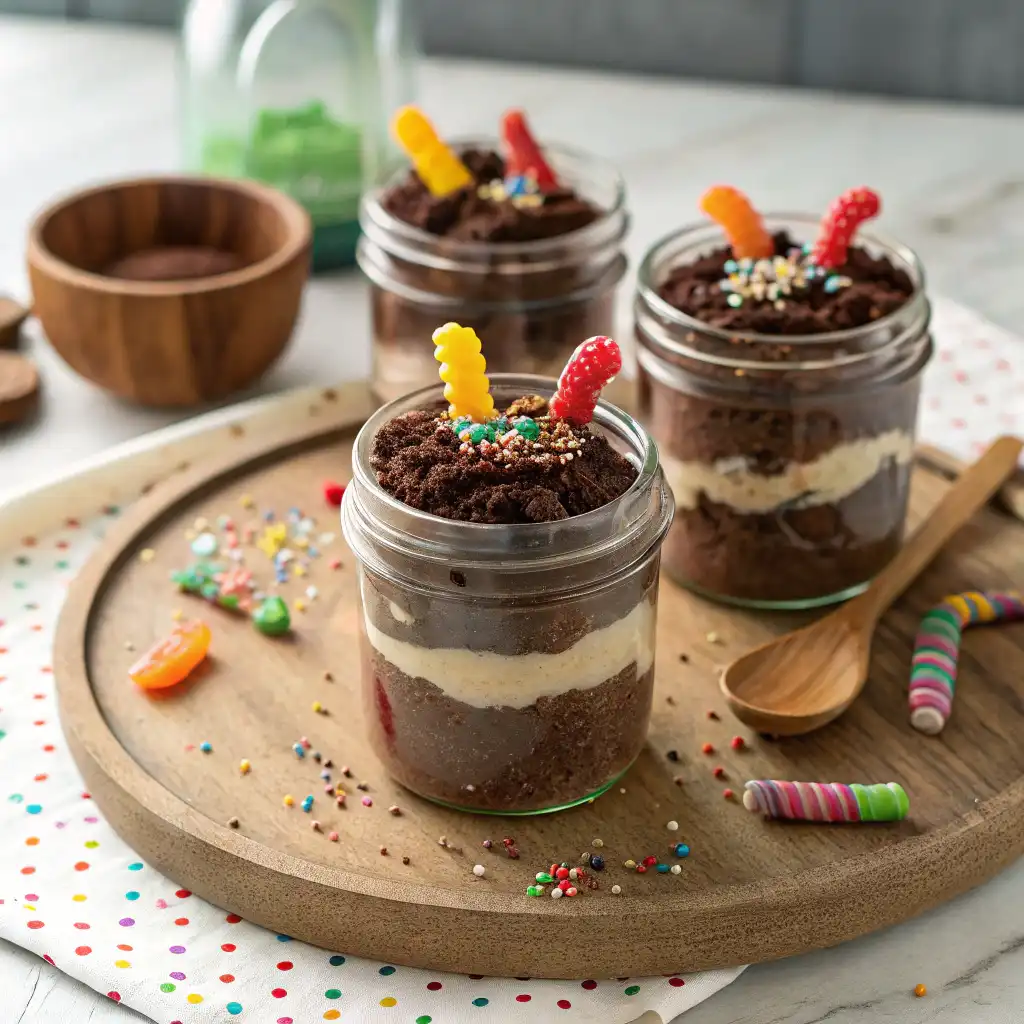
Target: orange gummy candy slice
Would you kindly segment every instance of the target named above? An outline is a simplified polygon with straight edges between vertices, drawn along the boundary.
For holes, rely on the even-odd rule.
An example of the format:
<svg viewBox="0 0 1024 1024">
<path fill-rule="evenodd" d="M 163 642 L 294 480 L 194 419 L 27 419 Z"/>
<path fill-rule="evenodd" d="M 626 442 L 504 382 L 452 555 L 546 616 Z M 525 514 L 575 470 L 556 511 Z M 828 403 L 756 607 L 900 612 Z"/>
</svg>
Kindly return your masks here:
<svg viewBox="0 0 1024 1024">
<path fill-rule="evenodd" d="M 206 656 L 211 642 L 211 631 L 204 622 L 196 620 L 182 623 L 173 629 L 169 637 L 157 643 L 129 668 L 129 677 L 142 689 L 163 689 L 174 685 L 184 680 Z"/>
<path fill-rule="evenodd" d="M 761 217 L 744 194 L 734 187 L 722 185 L 710 188 L 700 200 L 700 209 L 723 228 L 735 259 L 748 258 L 752 259 L 769 258 L 774 255 L 775 248 L 773 239 L 765 228 Z"/>
</svg>

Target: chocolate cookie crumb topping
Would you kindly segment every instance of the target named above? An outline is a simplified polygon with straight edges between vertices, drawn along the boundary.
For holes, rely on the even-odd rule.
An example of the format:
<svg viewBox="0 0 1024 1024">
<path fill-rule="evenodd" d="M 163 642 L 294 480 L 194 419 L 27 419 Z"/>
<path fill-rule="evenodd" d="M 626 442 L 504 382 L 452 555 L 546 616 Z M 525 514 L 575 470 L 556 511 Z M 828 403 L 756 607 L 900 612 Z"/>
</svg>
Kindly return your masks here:
<svg viewBox="0 0 1024 1024">
<path fill-rule="evenodd" d="M 546 415 L 547 402 L 537 396 L 526 396 L 511 404 L 503 415 L 483 425 L 464 419 L 449 420 L 447 414 L 423 410 L 409 412 L 384 424 L 373 438 L 369 462 L 382 488 L 405 504 L 444 518 L 469 522 L 510 524 L 554 521 L 589 512 L 621 496 L 636 479 L 637 469 L 598 433 Z M 531 417 L 520 410 L 529 408 L 535 412 Z"/>
<path fill-rule="evenodd" d="M 474 178 L 474 185 L 442 196 L 432 195 L 414 170 L 410 170 L 404 180 L 390 188 L 381 199 L 383 207 L 396 218 L 430 233 L 462 241 L 523 242 L 556 237 L 584 227 L 598 218 L 602 211 L 570 188 L 560 187 L 524 202 L 525 197 L 507 196 L 500 190 L 492 190 L 492 183 L 503 180 L 506 172 L 505 163 L 499 154 L 490 151 L 468 150 L 459 155 Z"/>
<path fill-rule="evenodd" d="M 749 296 L 737 301 L 737 293 L 722 285 L 729 280 L 731 250 L 724 246 L 691 263 L 673 268 L 658 290 L 660 297 L 679 310 L 711 326 L 738 332 L 796 336 L 834 331 L 864 326 L 901 307 L 912 295 L 914 287 L 909 275 L 884 256 L 876 257 L 857 246 L 849 248 L 847 262 L 832 273 L 810 276 L 803 285 L 773 299 L 767 288 L 761 297 Z M 794 251 L 803 251 L 787 232 L 774 234 L 776 257 L 785 260 Z"/>
</svg>

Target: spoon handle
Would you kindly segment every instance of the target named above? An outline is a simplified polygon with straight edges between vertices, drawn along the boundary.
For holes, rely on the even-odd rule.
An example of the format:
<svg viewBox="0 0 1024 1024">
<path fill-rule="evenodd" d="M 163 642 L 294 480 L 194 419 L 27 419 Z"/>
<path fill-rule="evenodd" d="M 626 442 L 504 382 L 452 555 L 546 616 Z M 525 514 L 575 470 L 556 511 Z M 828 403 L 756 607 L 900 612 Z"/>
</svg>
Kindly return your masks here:
<svg viewBox="0 0 1024 1024">
<path fill-rule="evenodd" d="M 981 457 L 964 471 L 895 557 L 855 602 L 857 614 L 868 622 L 874 623 L 882 614 L 923 570 L 947 542 L 997 491 L 1016 468 L 1024 442 L 1015 437 L 1003 436 L 994 441 Z"/>
</svg>

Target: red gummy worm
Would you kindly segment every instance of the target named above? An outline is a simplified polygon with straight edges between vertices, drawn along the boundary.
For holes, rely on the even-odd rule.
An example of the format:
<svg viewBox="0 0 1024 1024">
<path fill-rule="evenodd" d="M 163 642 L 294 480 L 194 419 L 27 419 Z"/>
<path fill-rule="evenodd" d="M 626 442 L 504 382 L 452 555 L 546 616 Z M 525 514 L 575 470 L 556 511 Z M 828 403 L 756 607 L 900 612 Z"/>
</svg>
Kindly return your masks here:
<svg viewBox="0 0 1024 1024">
<path fill-rule="evenodd" d="M 812 251 L 811 260 L 814 265 L 828 270 L 843 265 L 847 258 L 847 251 L 855 233 L 861 223 L 878 215 L 881 207 L 881 200 L 877 193 L 866 187 L 858 187 L 847 191 L 832 202 L 821 223 L 819 234 Z"/>
<path fill-rule="evenodd" d="M 595 336 L 582 343 L 569 359 L 559 378 L 557 389 L 549 404 L 550 415 L 578 424 L 586 424 L 592 420 L 594 411 L 601 392 L 620 371 L 622 366 L 621 353 L 618 345 L 611 337 Z"/>
<path fill-rule="evenodd" d="M 511 110 L 504 114 L 501 121 L 501 135 L 506 147 L 506 175 L 520 175 L 533 174 L 541 191 L 548 191 L 557 187 L 558 182 L 553 170 L 544 158 L 538 145 L 527 125 L 523 112 L 519 110 Z"/>
</svg>

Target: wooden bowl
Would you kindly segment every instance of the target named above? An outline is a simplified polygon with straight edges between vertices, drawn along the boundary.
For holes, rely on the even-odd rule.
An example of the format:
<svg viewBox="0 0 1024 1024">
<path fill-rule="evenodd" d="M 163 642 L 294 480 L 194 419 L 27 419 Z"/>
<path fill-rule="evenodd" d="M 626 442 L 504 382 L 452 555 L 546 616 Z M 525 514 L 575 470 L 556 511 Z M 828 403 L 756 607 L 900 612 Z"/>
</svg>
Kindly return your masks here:
<svg viewBox="0 0 1024 1024">
<path fill-rule="evenodd" d="M 254 382 L 281 355 L 292 332 L 309 268 L 311 229 L 307 213 L 290 197 L 255 183 L 197 177 L 163 177 L 115 182 L 69 195 L 38 215 L 30 230 L 27 255 L 34 310 L 56 351 L 80 375 L 126 399 L 153 406 L 183 406 L 219 399 Z"/>
</svg>

